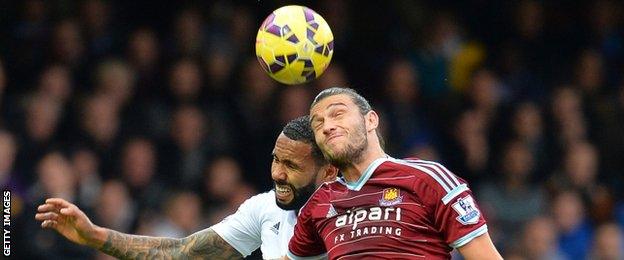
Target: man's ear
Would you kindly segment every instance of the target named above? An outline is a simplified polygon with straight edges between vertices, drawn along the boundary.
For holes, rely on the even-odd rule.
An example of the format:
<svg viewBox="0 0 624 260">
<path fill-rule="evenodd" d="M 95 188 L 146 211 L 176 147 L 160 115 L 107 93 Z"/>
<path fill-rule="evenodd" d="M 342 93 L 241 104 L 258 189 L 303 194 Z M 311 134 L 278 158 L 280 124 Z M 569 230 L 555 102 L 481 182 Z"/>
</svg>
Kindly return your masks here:
<svg viewBox="0 0 624 260">
<path fill-rule="evenodd" d="M 334 166 L 330 164 L 326 164 L 321 170 L 321 177 L 322 175 L 321 181 L 324 182 L 328 182 L 335 181 L 337 177 L 339 170 Z"/>
<path fill-rule="evenodd" d="M 379 115 L 373 110 L 371 110 L 365 115 L 366 127 L 367 132 L 377 129 L 377 128 L 379 124 Z"/>
</svg>

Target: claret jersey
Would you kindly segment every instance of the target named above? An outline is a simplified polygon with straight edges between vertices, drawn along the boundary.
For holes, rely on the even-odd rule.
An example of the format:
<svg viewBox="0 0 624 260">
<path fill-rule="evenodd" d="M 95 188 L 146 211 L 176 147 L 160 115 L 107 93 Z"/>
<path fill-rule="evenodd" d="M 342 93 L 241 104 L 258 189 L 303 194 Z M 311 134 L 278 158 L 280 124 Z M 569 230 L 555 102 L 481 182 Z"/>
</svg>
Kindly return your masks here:
<svg viewBox="0 0 624 260">
<path fill-rule="evenodd" d="M 453 174 L 438 163 L 421 160 L 402 160 L 391 158 L 380 158 L 372 163 L 356 183 L 348 183 L 343 180 L 323 184 L 300 211 L 294 233 L 289 244 L 288 256 L 292 259 L 308 259 L 328 257 L 330 259 L 362 259 L 366 258 L 387 259 L 449 258 L 453 248 L 461 247 L 473 239 L 487 232 L 486 223 L 465 181 Z"/>
</svg>

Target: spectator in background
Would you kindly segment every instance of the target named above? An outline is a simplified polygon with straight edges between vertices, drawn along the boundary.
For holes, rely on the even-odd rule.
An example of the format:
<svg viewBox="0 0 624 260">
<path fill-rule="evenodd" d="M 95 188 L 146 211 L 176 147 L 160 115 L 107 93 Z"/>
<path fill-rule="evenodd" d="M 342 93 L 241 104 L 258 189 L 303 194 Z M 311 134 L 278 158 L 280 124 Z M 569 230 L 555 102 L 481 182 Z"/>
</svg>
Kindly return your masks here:
<svg viewBox="0 0 624 260">
<path fill-rule="evenodd" d="M 61 104 L 51 96 L 42 93 L 33 95 L 26 101 L 25 122 L 25 133 L 28 141 L 35 146 L 44 146 L 53 142 L 63 113 Z"/>
<path fill-rule="evenodd" d="M 160 67 L 161 57 L 159 41 L 154 30 L 148 27 L 141 27 L 131 32 L 126 48 L 126 55 L 129 65 L 136 74 L 137 92 L 139 98 L 153 98 L 158 94 L 162 94 L 157 91 L 162 91 L 160 84 L 158 81 L 158 73 L 160 73 Z"/>
<path fill-rule="evenodd" d="M 594 237 L 590 254 L 587 259 L 613 260 L 624 259 L 624 235 L 621 227 L 614 223 L 607 223 L 601 225 L 597 227 Z"/>
<path fill-rule="evenodd" d="M 221 156 L 216 158 L 206 167 L 204 172 L 203 189 L 204 200 L 207 202 L 208 208 L 206 208 L 208 221 L 212 224 L 216 223 L 228 215 L 233 213 L 243 200 L 254 194 L 254 190 L 244 183 L 241 166 L 234 158 L 227 156 Z"/>
<path fill-rule="evenodd" d="M 466 99 L 466 105 L 472 109 L 484 115 L 486 120 L 486 127 L 488 128 L 495 126 L 506 95 L 504 87 L 496 74 L 491 70 L 487 68 L 480 68 L 473 73 L 470 86 L 464 94 Z"/>
<path fill-rule="evenodd" d="M 584 50 L 579 56 L 575 70 L 576 84 L 579 88 L 579 89 L 583 94 L 582 96 L 588 100 L 584 103 L 591 103 L 599 101 L 595 99 L 604 91 L 603 85 L 605 82 L 604 67 L 604 63 L 603 59 L 599 53 L 593 50 Z"/>
<path fill-rule="evenodd" d="M 211 146 L 212 137 L 207 134 L 210 130 L 204 114 L 198 107 L 191 105 L 184 105 L 174 110 L 170 130 L 170 143 L 166 144 L 161 150 L 161 162 L 162 176 L 171 184 L 176 188 L 180 188 L 196 190 L 200 182 L 206 159 L 218 148 Z"/>
<path fill-rule="evenodd" d="M 65 19 L 55 24 L 52 32 L 51 51 L 51 55 L 50 60 L 69 66 L 72 70 L 77 69 L 81 69 L 81 66 L 85 64 L 85 54 L 86 50 L 84 42 L 84 38 L 81 32 L 81 28 L 75 20 L 69 19 Z"/>
<path fill-rule="evenodd" d="M 119 180 L 115 179 L 111 179 L 103 183 L 97 201 L 98 207 L 94 207 L 95 218 L 98 223 L 122 232 L 133 232 L 135 223 L 138 214 L 135 202 L 131 197 L 127 186 Z"/>
<path fill-rule="evenodd" d="M 233 49 L 237 51 L 236 57 L 247 57 L 246 53 L 251 52 L 251 44 L 246 44 L 249 43 L 254 42 L 255 38 L 256 21 L 251 12 L 249 8 L 243 5 L 235 5 L 233 11 L 229 19 L 229 28 L 228 28 L 231 39 L 232 44 L 236 47 Z"/>
<path fill-rule="evenodd" d="M 554 225 L 553 220 L 547 217 L 536 217 L 526 224 L 524 227 L 522 239 L 519 244 L 519 248 L 511 252 L 516 252 L 525 259 L 554 260 L 560 260 L 569 259 L 559 250 L 559 246 L 557 240 L 557 230 Z"/>
<path fill-rule="evenodd" d="M 473 110 L 468 110 L 462 114 L 456 123 L 457 125 L 451 130 L 452 134 L 451 138 L 453 143 L 451 147 L 444 150 L 450 153 L 444 155 L 451 161 L 452 169 L 457 172 L 462 172 L 461 177 L 471 181 L 479 181 L 486 177 L 486 172 L 490 158 L 490 149 L 487 138 L 486 121 L 485 116 L 477 111 Z"/>
<path fill-rule="evenodd" d="M 156 221 L 154 223 L 151 227 L 148 235 L 160 237 L 185 237 L 199 229 L 201 216 L 201 201 L 198 195 L 192 192 L 181 192 L 170 195 L 163 208 L 163 218 Z"/>
<path fill-rule="evenodd" d="M 128 140 L 124 145 L 122 149 L 120 161 L 120 171 L 123 181 L 127 183 L 129 192 L 132 199 L 138 203 L 137 208 L 142 211 L 153 212 L 158 210 L 167 190 L 163 183 L 155 176 L 157 168 L 157 157 L 156 150 L 152 141 L 140 137 L 136 137 Z M 174 172 L 168 174 L 175 175 L 179 175 Z"/>
<path fill-rule="evenodd" d="M 111 105 L 116 106 L 120 109 L 125 108 L 131 100 L 134 94 L 135 81 L 135 77 L 134 73 L 128 65 L 124 61 L 116 59 L 111 59 L 100 62 L 95 74 L 96 92 L 111 97 L 113 102 Z"/>
<path fill-rule="evenodd" d="M 30 186 L 34 183 L 36 176 L 34 166 L 32 162 L 41 158 L 46 150 L 56 143 L 57 134 L 62 114 L 62 108 L 59 102 L 50 96 L 39 94 L 34 94 L 24 100 L 24 129 L 20 131 L 21 135 L 19 141 L 21 147 L 16 164 L 23 170 L 22 177 L 25 184 Z"/>
<path fill-rule="evenodd" d="M 232 50 L 224 46 L 219 46 L 213 51 L 208 52 L 206 60 L 204 64 L 204 69 L 206 76 L 209 80 L 207 85 L 207 95 L 204 97 L 212 103 L 219 102 L 224 100 L 231 101 L 232 97 L 227 94 L 231 93 L 231 89 L 229 89 L 233 79 L 233 73 L 236 60 L 234 59 Z"/>
<path fill-rule="evenodd" d="M 206 47 L 206 42 L 204 24 L 203 18 L 201 14 L 197 9 L 187 8 L 178 13 L 175 19 L 174 25 L 173 38 L 171 42 L 173 48 L 167 48 L 173 50 L 172 57 L 197 56 L 201 54 L 201 50 Z"/>
<path fill-rule="evenodd" d="M 571 86 L 564 85 L 557 88 L 552 95 L 551 107 L 550 107 L 552 114 L 552 126 L 551 133 L 556 141 L 559 151 L 563 150 L 568 145 L 576 141 L 587 139 L 587 134 L 586 119 L 582 109 L 582 104 L 583 104 L 578 92 Z"/>
<path fill-rule="evenodd" d="M 71 73 L 66 66 L 59 64 L 54 64 L 45 68 L 41 74 L 39 78 L 37 89 L 38 93 L 42 95 L 48 96 L 55 100 L 61 104 L 67 104 L 73 93 L 73 87 Z"/>
<path fill-rule="evenodd" d="M 193 59 L 185 58 L 176 62 L 171 69 L 170 73 L 169 86 L 173 100 L 172 101 L 173 105 L 189 103 L 198 104 L 203 85 L 202 75 L 198 64 Z"/>
<path fill-rule="evenodd" d="M 386 84 L 384 87 L 384 98 L 380 108 L 380 113 L 384 114 L 387 123 L 388 131 L 386 135 L 389 139 L 386 140 L 386 146 L 391 150 L 396 152 L 399 157 L 406 155 L 408 147 L 407 144 L 412 144 L 414 139 L 425 139 L 431 142 L 431 134 L 424 122 L 428 120 L 425 113 L 425 108 L 421 101 L 420 92 L 419 77 L 416 70 L 410 62 L 406 60 L 399 59 L 391 62 L 386 73 Z"/>
<path fill-rule="evenodd" d="M 588 256 L 589 251 L 593 234 L 593 230 L 589 220 L 585 212 L 585 206 L 579 194 L 573 191 L 564 191 L 555 195 L 551 205 L 554 222 L 559 234 L 557 238 L 560 250 L 568 259 L 579 258 L 584 258 Z"/>
<path fill-rule="evenodd" d="M 121 122 L 118 105 L 113 97 L 102 94 L 95 94 L 87 97 L 82 103 L 81 111 L 79 111 L 80 127 L 80 134 L 75 142 L 82 143 L 94 150 L 101 161 L 100 165 L 101 167 L 100 171 L 105 178 L 111 176 L 113 173 L 114 164 L 113 166 L 114 153 L 119 145 L 119 134 L 121 126 Z"/>
<path fill-rule="evenodd" d="M 94 208 L 97 202 L 97 198 L 101 192 L 102 181 L 99 169 L 99 159 L 95 153 L 95 152 L 88 148 L 84 147 L 77 147 L 71 154 L 70 160 L 76 175 L 78 191 L 78 203 L 88 208 Z"/>
<path fill-rule="evenodd" d="M 85 34 L 85 40 L 89 54 L 91 60 L 96 60 L 108 55 L 112 52 L 118 39 L 113 27 L 111 19 L 110 3 L 103 0 L 85 0 L 80 7 L 81 23 L 85 26 L 84 30 Z"/>
<path fill-rule="evenodd" d="M 588 217 L 595 222 L 602 222 L 612 217 L 613 211 L 613 200 L 610 191 L 598 180 L 599 160 L 598 154 L 594 146 L 587 142 L 578 142 L 570 144 L 564 155 L 561 172 L 555 173 L 549 183 L 550 189 L 554 192 L 565 190 L 572 190 L 580 195 L 589 213 Z"/>
<path fill-rule="evenodd" d="M 534 164 L 534 169 L 533 176 L 529 176 L 529 180 L 536 180 L 543 181 L 552 170 L 552 164 L 549 154 L 549 148 L 550 142 L 547 141 L 543 125 L 543 117 L 541 109 L 536 103 L 528 102 L 524 102 L 516 105 L 514 112 L 512 113 L 510 135 L 514 138 L 523 143 L 528 148 Z"/>
<path fill-rule="evenodd" d="M 507 143 L 503 152 L 502 160 L 499 167 L 500 171 L 497 182 L 485 184 L 480 190 L 479 195 L 481 207 L 485 215 L 489 217 L 490 222 L 495 223 L 499 230 L 502 237 L 496 241 L 507 247 L 509 242 L 513 243 L 519 232 L 518 227 L 523 225 L 528 221 L 543 213 L 545 205 L 545 196 L 542 190 L 529 182 L 529 178 L 534 171 L 535 164 L 528 148 L 523 142 L 516 140 L 512 140 Z"/>
<path fill-rule="evenodd" d="M 53 151 L 46 153 L 36 165 L 37 178 L 37 182 L 29 194 L 31 194 L 30 201 L 37 201 L 46 197 L 56 197 L 63 198 L 69 201 L 75 201 L 77 197 L 76 194 L 76 180 L 73 170 L 66 157 L 59 151 Z"/>
</svg>

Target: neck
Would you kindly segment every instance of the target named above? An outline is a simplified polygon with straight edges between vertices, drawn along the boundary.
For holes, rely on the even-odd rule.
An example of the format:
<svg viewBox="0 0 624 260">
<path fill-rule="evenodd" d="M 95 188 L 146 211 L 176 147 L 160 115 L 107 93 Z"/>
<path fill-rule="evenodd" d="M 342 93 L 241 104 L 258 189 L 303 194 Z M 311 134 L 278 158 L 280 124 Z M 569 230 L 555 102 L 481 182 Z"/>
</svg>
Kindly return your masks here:
<svg viewBox="0 0 624 260">
<path fill-rule="evenodd" d="M 377 159 L 387 157 L 386 153 L 385 153 L 381 147 L 377 144 L 378 145 L 370 145 L 364 152 L 360 160 L 355 161 L 345 166 L 340 168 L 346 181 L 351 182 L 356 182 L 361 177 L 363 173 L 368 167 L 371 163 Z"/>
</svg>

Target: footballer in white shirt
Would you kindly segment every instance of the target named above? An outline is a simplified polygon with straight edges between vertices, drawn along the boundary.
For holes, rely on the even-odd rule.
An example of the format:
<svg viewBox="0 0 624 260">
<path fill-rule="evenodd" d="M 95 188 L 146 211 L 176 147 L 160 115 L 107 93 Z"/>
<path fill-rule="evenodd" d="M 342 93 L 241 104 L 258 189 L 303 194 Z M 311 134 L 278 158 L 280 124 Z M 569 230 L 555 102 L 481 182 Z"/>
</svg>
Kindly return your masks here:
<svg viewBox="0 0 624 260">
<path fill-rule="evenodd" d="M 264 259 L 278 259 L 285 255 L 296 222 L 297 212 L 321 183 L 335 180 L 338 170 L 327 163 L 314 140 L 314 136 L 309 124 L 309 116 L 303 116 L 289 122 L 277 138 L 273 152 L 271 175 L 275 184 L 275 189 L 255 196 L 244 202 L 234 214 L 227 217 L 219 223 L 184 238 L 172 238 L 141 236 L 126 234 L 94 225 L 84 213 L 73 204 L 62 199 L 56 198 L 47 199 L 45 203 L 39 206 L 35 218 L 42 222 L 41 227 L 54 229 L 72 242 L 94 248 L 112 256 L 123 259 L 172 258 L 238 259 L 250 255 L 255 249 L 260 248 Z"/>
</svg>

